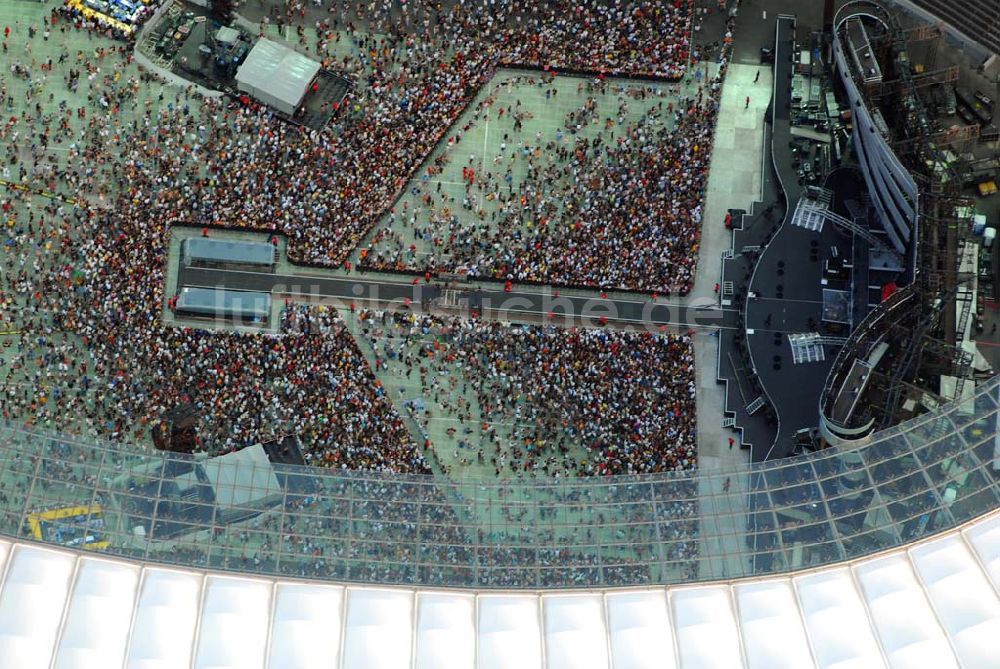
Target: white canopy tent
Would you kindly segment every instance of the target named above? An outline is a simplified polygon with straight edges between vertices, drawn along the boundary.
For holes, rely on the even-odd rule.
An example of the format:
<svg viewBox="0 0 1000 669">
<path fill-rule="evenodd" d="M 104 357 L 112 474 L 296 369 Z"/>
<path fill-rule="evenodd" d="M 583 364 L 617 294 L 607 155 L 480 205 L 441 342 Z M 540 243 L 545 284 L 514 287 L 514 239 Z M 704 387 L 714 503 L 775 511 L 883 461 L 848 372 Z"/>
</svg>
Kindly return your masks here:
<svg viewBox="0 0 1000 669">
<path fill-rule="evenodd" d="M 236 78 L 238 89 L 284 114 L 291 115 L 296 111 L 320 69 L 319 63 L 285 45 L 266 39 L 259 39 L 237 70 Z"/>
<path fill-rule="evenodd" d="M 267 499 L 281 496 L 282 490 L 274 470 L 262 446 L 258 444 L 238 451 L 209 459 L 203 462 L 202 468 L 212 486 L 217 504 L 226 509 L 233 507 L 246 507 Z"/>
</svg>

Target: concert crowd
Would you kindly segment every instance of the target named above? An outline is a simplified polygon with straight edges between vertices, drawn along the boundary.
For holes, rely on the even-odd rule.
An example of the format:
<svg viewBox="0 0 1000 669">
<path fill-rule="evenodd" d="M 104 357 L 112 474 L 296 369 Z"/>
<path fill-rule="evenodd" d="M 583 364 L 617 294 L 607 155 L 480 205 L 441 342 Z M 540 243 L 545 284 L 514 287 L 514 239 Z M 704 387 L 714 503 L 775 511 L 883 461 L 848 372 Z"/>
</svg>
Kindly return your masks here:
<svg viewBox="0 0 1000 669">
<path fill-rule="evenodd" d="M 315 24 L 315 44 L 300 30 L 298 39 L 329 67 L 352 76 L 359 84 L 328 132 L 310 134 L 270 125 L 247 145 L 244 137 L 261 123 L 254 113 L 234 120 L 238 130 L 208 137 L 204 149 L 218 164 L 178 194 L 175 222 L 269 229 L 289 236 L 291 258 L 306 263 L 341 267 L 362 243 L 361 268 L 430 271 L 470 270 L 470 275 L 495 279 L 683 293 L 691 288 L 697 254 L 698 228 L 718 87 L 706 81 L 705 92 L 675 111 L 679 127 L 671 132 L 659 126 L 629 128 L 629 142 L 615 146 L 570 146 L 564 155 L 550 145 L 537 162 L 556 161 L 560 178 L 581 184 L 558 211 L 549 201 L 505 209 L 503 219 L 491 221 L 491 235 L 476 235 L 467 230 L 432 231 L 439 254 L 416 263 L 378 248 L 368 238 L 414 175 L 435 172 L 435 165 L 420 167 L 439 143 L 456 141 L 473 126 L 454 126 L 479 91 L 503 65 L 545 67 L 550 76 L 561 68 L 591 72 L 605 89 L 608 75 L 623 72 L 675 79 L 684 76 L 693 17 L 687 2 L 671 3 L 632 2 L 630 11 L 597 3 L 573 11 L 554 5 L 529 9 L 520 3 L 471 4 L 465 12 L 437 11 L 428 5 L 408 3 L 406 13 L 385 13 L 385 8 L 353 6 Z M 523 193 L 538 192 L 556 176 L 537 167 L 519 188 Z M 356 47 L 349 54 L 340 55 L 338 28 L 346 28 Z M 549 220 L 528 232 L 514 220 Z M 501 112 L 482 108 L 478 124 Z M 378 37 L 357 33 L 360 25 L 383 33 Z M 489 178 L 476 185 L 480 190 L 491 185 Z"/>
<path fill-rule="evenodd" d="M 434 443 L 434 449 L 455 449 L 460 458 L 478 462 L 497 476 L 544 474 L 548 476 L 639 474 L 689 469 L 696 463 L 694 351 L 689 337 L 612 330 L 503 325 L 498 323 L 395 312 L 362 310 L 358 315 L 362 334 L 375 354 L 375 364 L 387 380 L 419 379 L 419 393 L 426 403 L 418 415 L 425 427 L 430 420 L 448 421 L 446 443 Z"/>
<path fill-rule="evenodd" d="M 690 18 L 685 3 L 662 6 L 638 2 L 625 16 L 600 7 L 566 13 L 529 12 L 500 2 L 496 11 L 444 12 L 425 22 L 411 3 L 408 18 L 367 15 L 367 27 L 388 28 L 378 43 L 342 14 L 341 23 L 369 56 L 347 61 L 348 68 L 367 75 L 335 126 L 323 132 L 307 132 L 271 117 L 265 109 L 244 107 L 161 85 L 151 74 L 137 71 L 128 47 L 96 42 L 92 53 L 64 49 L 58 58 L 39 61 L 30 54 L 27 26 L 18 26 L 6 40 L 24 54 L 10 74 L 29 82 L 29 104 L 0 131 L 11 159 L 4 174 L 28 186 L 87 201 L 85 209 L 56 200 L 42 206 L 23 193 L 8 189 L 3 202 L 11 217 L 6 230 L 3 289 L 17 353 L 0 372 L 6 378 L 4 416 L 46 426 L 69 414 L 83 433 L 125 441 L 141 439 L 166 408 L 193 400 L 201 410 L 204 449 L 222 453 L 286 430 L 302 432 L 312 461 L 330 466 L 425 472 L 426 464 L 335 314 L 286 309 L 276 335 L 214 332 L 162 326 L 165 262 L 170 226 L 181 223 L 277 230 L 288 235 L 290 251 L 297 260 L 337 264 L 356 246 L 482 83 L 500 63 L 520 60 L 557 67 L 595 68 L 600 52 L 604 70 L 679 74 L 685 62 Z M 592 440 L 593 456 L 577 471 L 597 474 L 693 467 L 693 406 L 683 377 L 678 397 L 662 398 L 671 420 L 630 427 L 665 452 L 638 454 L 623 448 L 624 437 L 587 424 L 588 415 L 611 407 L 626 424 L 633 419 L 625 388 L 586 388 L 598 408 L 580 409 L 564 434 Z M 689 368 L 689 347 L 663 348 L 619 341 L 620 358 L 641 369 L 668 355 Z M 504 350 L 507 329 L 480 324 L 482 341 L 470 337 L 468 345 Z M 84 88 L 92 108 L 52 104 L 61 82 L 68 89 Z M 538 370 L 567 363 L 582 347 L 536 353 Z M 704 133 L 713 107 L 694 105 L 692 127 Z M 45 33 L 75 29 L 54 16 L 44 24 Z M 700 199 L 679 187 L 677 208 Z M 594 239 L 592 253 L 608 257 L 614 250 Z M 538 28 L 537 44 L 522 39 L 526 25 Z M 562 383 L 579 370 L 579 361 L 557 379 Z M 540 440 L 555 428 L 540 425 Z M 416 36 L 403 32 L 410 24 L 418 26 Z M 568 266 L 562 278 L 577 283 Z M 488 411 L 510 411 L 502 402 Z M 571 36 L 578 49 L 563 49 Z M 716 81 L 705 98 L 717 97 Z M 617 423 L 612 412 L 603 425 Z M 622 267 L 636 264 L 621 256 Z"/>
<path fill-rule="evenodd" d="M 0 416 L 11 424 L 144 445 L 152 426 L 167 409 L 189 401 L 198 407 L 201 449 L 217 455 L 288 432 L 301 434 L 306 458 L 320 467 L 398 473 L 428 473 L 443 448 L 458 448 L 502 477 L 634 474 L 690 469 L 696 466 L 693 355 L 688 337 L 532 327 L 365 312 L 350 314 L 367 330 L 357 342 L 335 309 L 279 303 L 274 332 L 214 331 L 165 325 L 165 273 L 171 226 L 182 224 L 264 230 L 288 236 L 290 257 L 299 262 L 342 267 L 360 246 L 367 266 L 420 272 L 470 269 L 473 275 L 518 281 L 685 292 L 693 280 L 700 212 L 721 78 L 706 82 L 701 94 L 660 112 L 671 127 L 648 118 L 603 139 L 514 156 L 528 169 L 517 188 L 541 193 L 545 179 L 587 180 L 590 188 L 567 193 L 582 222 L 553 234 L 517 235 L 517 242 L 468 229 L 450 239 L 444 218 L 431 214 L 422 224 L 441 240 L 439 253 L 417 261 L 396 246 L 391 227 L 369 239 L 411 178 L 498 66 L 527 65 L 556 70 L 577 69 L 606 74 L 582 80 L 602 95 L 618 73 L 685 77 L 692 23 L 690 2 L 467 3 L 464 12 L 411 3 L 318 3 L 328 16 L 298 34 L 332 68 L 351 73 L 359 84 L 330 128 L 306 132 L 273 118 L 266 109 L 236 105 L 167 86 L 134 63 L 130 46 L 107 41 L 96 27 L 69 24 L 55 13 L 40 26 L 13 25 L 3 40 L 10 68 L 0 72 L 2 178 L 26 187 L 0 190 Z M 227 527 L 229 549 L 215 550 L 232 566 L 267 572 L 273 551 L 282 550 L 285 573 L 393 582 L 471 582 L 505 586 L 641 582 L 651 574 L 644 563 L 664 560 L 697 575 L 696 490 L 664 490 L 662 505 L 636 504 L 631 523 L 615 531 L 626 552 L 606 551 L 600 564 L 559 545 L 571 542 L 539 501 L 494 500 L 503 526 L 471 529 L 468 505 L 437 490 L 416 491 L 372 481 L 362 497 L 338 509 L 335 494 L 303 517 L 262 517 L 257 526 Z M 416 375 L 436 414 L 414 412 L 422 428 L 435 415 L 459 422 L 448 443 L 418 443 L 378 378 L 391 370 Z M 507 192 L 494 230 L 522 215 L 566 216 L 547 202 L 526 205 Z M 92 31 L 87 51 L 61 46 L 51 57 L 32 52 L 32 46 L 75 30 Z M 518 524 L 554 523 L 537 547 L 519 547 Z M 597 516 L 565 531 L 588 532 L 610 520 Z M 204 547 L 177 542 L 172 551 L 204 555 Z M 351 56 L 336 55 L 339 39 L 356 44 Z M 502 193 L 500 170 L 481 186 Z M 290 21 L 303 9 L 291 5 L 275 19 Z M 520 424 L 516 431 L 491 430 L 488 423 Z M 580 508 L 587 499 L 553 499 Z"/>
</svg>

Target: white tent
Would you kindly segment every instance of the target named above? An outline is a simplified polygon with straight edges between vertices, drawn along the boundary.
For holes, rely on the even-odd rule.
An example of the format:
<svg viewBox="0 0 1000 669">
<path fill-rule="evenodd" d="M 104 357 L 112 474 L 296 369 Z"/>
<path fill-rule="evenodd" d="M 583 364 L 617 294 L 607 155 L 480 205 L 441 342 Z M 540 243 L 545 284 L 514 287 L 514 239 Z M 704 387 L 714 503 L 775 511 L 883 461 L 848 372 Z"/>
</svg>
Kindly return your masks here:
<svg viewBox="0 0 1000 669">
<path fill-rule="evenodd" d="M 223 509 L 235 507 L 246 507 L 281 494 L 282 490 L 273 468 L 260 444 L 207 460 L 202 465 L 203 470 L 214 491 L 217 505 Z"/>
<path fill-rule="evenodd" d="M 237 71 L 236 79 L 239 90 L 247 93 L 257 100 L 268 105 L 285 114 L 292 115 L 301 102 L 313 80 L 320 69 L 320 63 L 309 58 L 280 43 L 265 39 L 259 39 Z"/>
</svg>

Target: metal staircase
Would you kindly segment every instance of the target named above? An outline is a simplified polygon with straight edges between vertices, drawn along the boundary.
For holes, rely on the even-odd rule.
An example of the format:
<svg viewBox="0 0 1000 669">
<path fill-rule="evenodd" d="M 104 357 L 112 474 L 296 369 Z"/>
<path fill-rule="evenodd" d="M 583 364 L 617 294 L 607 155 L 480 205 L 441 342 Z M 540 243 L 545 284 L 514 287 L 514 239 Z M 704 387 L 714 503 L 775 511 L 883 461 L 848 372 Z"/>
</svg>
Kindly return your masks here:
<svg viewBox="0 0 1000 669">
<path fill-rule="evenodd" d="M 791 349 L 793 364 L 800 364 L 814 362 L 821 362 L 825 360 L 825 351 L 818 333 L 803 333 L 799 334 L 791 334 L 787 335 L 788 341 Z"/>
<path fill-rule="evenodd" d="M 829 212 L 833 194 L 829 189 L 811 188 L 806 196 L 800 198 L 793 213 L 791 225 L 817 232 L 821 230 L 826 219 L 823 212 Z"/>
<path fill-rule="evenodd" d="M 824 335 L 815 332 L 808 333 L 789 334 L 788 339 L 792 352 L 793 364 L 800 364 L 814 362 L 821 362 L 825 360 L 825 346 L 842 346 L 847 342 L 847 337 L 837 337 Z"/>
</svg>

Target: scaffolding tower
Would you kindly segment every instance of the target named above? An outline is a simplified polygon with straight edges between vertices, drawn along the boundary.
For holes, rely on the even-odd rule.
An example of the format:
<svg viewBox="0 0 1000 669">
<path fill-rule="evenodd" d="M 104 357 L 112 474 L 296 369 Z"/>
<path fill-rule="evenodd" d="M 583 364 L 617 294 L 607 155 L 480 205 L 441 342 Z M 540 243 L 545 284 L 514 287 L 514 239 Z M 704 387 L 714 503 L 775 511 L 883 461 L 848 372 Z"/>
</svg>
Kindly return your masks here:
<svg viewBox="0 0 1000 669">
<path fill-rule="evenodd" d="M 964 217 L 970 209 L 971 200 L 961 194 L 961 181 L 941 147 L 967 141 L 971 134 L 960 129 L 946 135 L 932 125 L 920 95 L 921 88 L 937 84 L 949 85 L 959 76 L 956 68 L 917 72 L 911 62 L 908 40 L 933 40 L 941 31 L 930 25 L 904 32 L 896 16 L 880 7 L 876 19 L 883 24 L 867 32 L 883 76 L 877 81 L 857 81 L 870 110 L 878 110 L 887 122 L 891 148 L 918 185 L 917 222 L 908 252 L 912 275 L 906 309 L 897 309 L 872 325 L 873 332 L 861 337 L 867 344 L 852 352 L 847 346 L 830 377 L 837 377 L 836 368 L 848 369 L 852 359 L 864 359 L 874 341 L 892 342 L 891 352 L 882 357 L 868 384 L 864 415 L 852 418 L 853 425 L 873 419 L 878 428 L 888 427 L 945 401 L 939 390 L 942 375 L 955 376 L 957 397 L 973 374 L 972 356 L 961 347 L 974 307 L 972 303 L 974 274 L 963 269 L 962 255 L 972 227 Z M 932 47 L 929 58 L 936 61 L 936 52 Z"/>
</svg>

